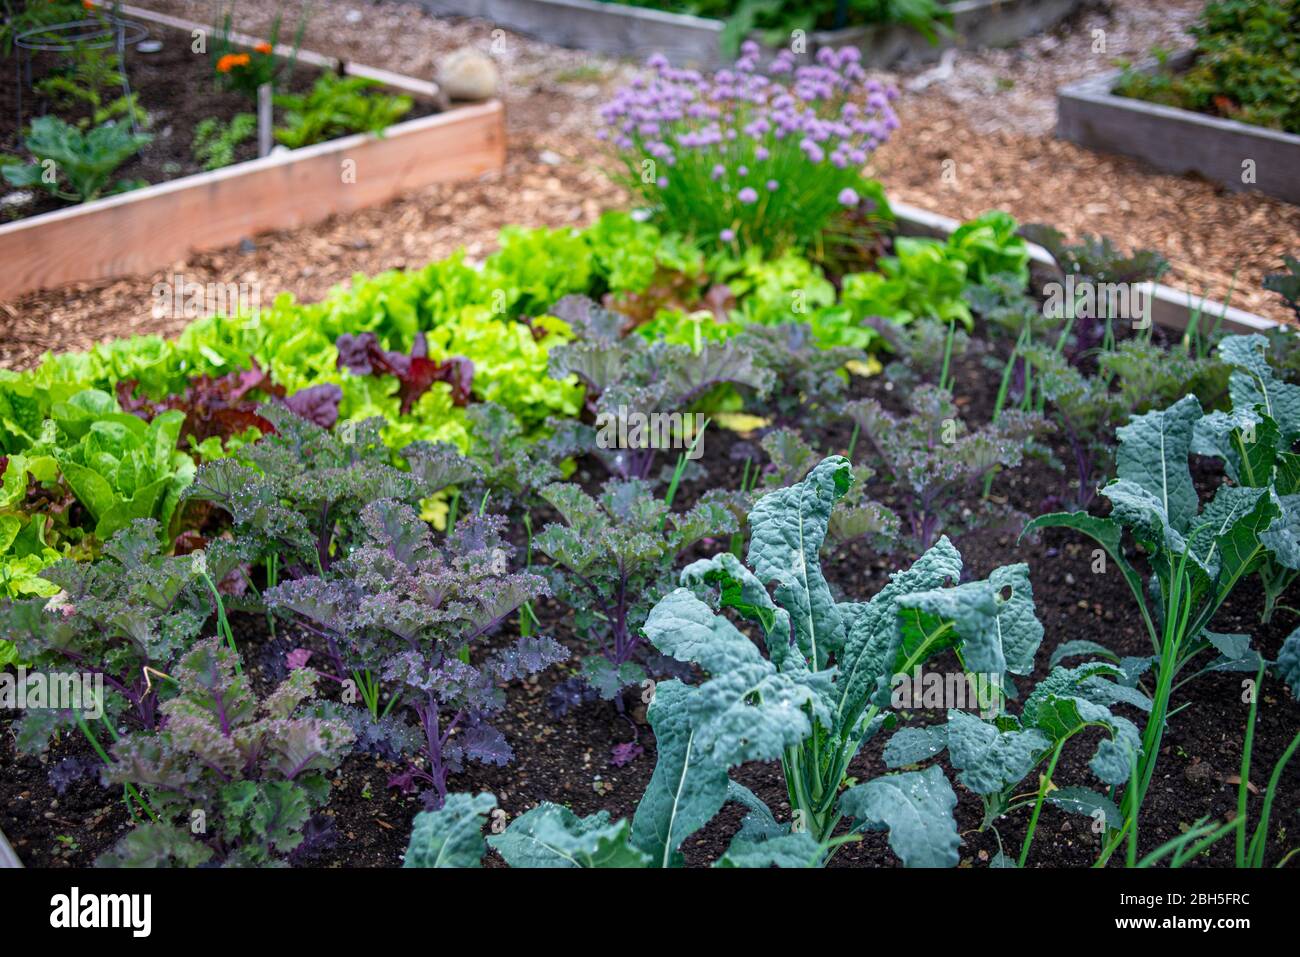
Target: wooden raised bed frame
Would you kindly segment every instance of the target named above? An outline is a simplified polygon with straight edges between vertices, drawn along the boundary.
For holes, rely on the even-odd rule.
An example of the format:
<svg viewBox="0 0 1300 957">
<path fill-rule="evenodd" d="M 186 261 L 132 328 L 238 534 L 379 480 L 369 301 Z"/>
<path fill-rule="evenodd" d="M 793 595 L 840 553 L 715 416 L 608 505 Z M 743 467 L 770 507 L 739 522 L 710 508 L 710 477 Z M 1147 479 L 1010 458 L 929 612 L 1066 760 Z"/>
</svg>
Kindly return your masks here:
<svg viewBox="0 0 1300 957">
<path fill-rule="evenodd" d="M 295 228 L 385 201 L 436 183 L 468 179 L 503 167 L 505 158 L 504 108 L 498 100 L 394 124 L 381 136 L 359 134 L 143 188 L 135 191 L 34 216 L 0 226 L 0 301 L 8 301 L 38 289 L 152 272 L 197 251 L 225 247 L 262 231 Z M 395 91 L 419 99 L 438 102 L 443 98 L 436 84 L 301 51 L 298 60 L 309 65 L 375 79 Z M 184 31 L 208 27 L 124 5 L 123 12 L 133 20 Z M 254 38 L 233 37 L 240 45 L 254 45 Z"/>
</svg>

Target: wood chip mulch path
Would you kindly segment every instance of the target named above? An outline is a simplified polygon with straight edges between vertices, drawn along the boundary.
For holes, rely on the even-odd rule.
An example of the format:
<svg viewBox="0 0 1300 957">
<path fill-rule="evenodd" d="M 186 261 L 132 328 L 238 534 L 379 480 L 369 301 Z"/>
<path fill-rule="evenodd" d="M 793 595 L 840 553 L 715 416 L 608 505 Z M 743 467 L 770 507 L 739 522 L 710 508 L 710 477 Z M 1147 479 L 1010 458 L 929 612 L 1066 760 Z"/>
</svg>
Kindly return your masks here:
<svg viewBox="0 0 1300 957">
<path fill-rule="evenodd" d="M 314 0 L 304 45 L 310 49 L 429 78 L 439 57 L 466 43 L 491 52 L 503 69 L 510 150 L 505 169 L 468 183 L 439 186 L 312 227 L 258 236 L 234 248 L 189 257 L 151 275 L 47 290 L 0 305 L 0 367 L 30 368 L 43 352 L 81 349 L 117 336 L 177 332 L 186 320 L 152 317 L 151 289 L 173 272 L 189 281 L 260 282 L 263 303 L 282 290 L 312 302 L 358 273 L 421 266 L 464 245 L 472 261 L 490 254 L 503 225 L 584 225 L 625 199 L 604 175 L 600 148 L 591 136 L 595 107 L 610 88 L 630 74 L 631 66 L 517 37 L 480 21 L 434 19 L 414 5 Z M 1300 253 L 1300 208 L 1254 194 L 1233 194 L 1192 178 L 1162 175 L 1128 159 L 1097 154 L 1051 138 L 1056 85 L 1106 68 L 1119 58 L 1140 58 L 1153 44 L 1187 45 L 1181 31 L 1201 6 L 1200 0 L 1117 0 L 1091 4 L 1057 30 L 1005 50 L 962 53 L 949 63 L 894 75 L 904 92 L 898 108 L 904 126 L 872 162 L 892 198 L 964 219 L 1000 207 L 1024 222 L 1051 222 L 1075 238 L 1082 233 L 1109 235 L 1125 247 L 1156 247 L 1174 264 L 1165 282 L 1222 300 L 1237 273 L 1232 304 L 1271 318 L 1289 318 L 1280 298 L 1258 288 L 1264 274 L 1278 269 L 1283 253 Z M 203 0 L 146 0 L 149 7 L 206 23 L 212 6 Z M 244 32 L 265 32 L 274 8 L 240 7 Z M 285 0 L 285 24 L 291 24 L 303 0 Z M 1107 50 L 1093 53 L 1097 29 L 1105 31 Z"/>
</svg>

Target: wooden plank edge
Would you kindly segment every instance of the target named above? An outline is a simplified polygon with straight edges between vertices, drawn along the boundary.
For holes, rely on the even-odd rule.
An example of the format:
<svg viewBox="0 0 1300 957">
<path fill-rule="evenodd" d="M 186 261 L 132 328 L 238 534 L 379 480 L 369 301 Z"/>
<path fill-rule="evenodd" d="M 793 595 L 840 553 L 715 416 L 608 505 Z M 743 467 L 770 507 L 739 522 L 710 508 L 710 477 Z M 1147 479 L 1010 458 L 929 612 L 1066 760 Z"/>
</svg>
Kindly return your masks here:
<svg viewBox="0 0 1300 957">
<path fill-rule="evenodd" d="M 373 140 L 389 140 L 414 135 L 443 126 L 469 125 L 487 116 L 503 117 L 503 105 L 498 99 L 396 124 L 388 129 L 382 138 L 366 133 L 360 133 L 236 164 L 216 170 L 200 173 L 85 203 L 56 210 L 0 225 L 0 238 L 60 220 L 85 217 L 104 209 L 146 202 L 161 195 L 182 190 L 207 188 L 213 183 L 258 173 L 266 169 L 337 152 L 349 152 Z"/>
<path fill-rule="evenodd" d="M 131 205 L 185 201 L 175 193 L 201 193 L 220 184 L 227 188 L 240 188 L 226 181 L 242 178 L 261 178 L 291 164 L 384 148 L 391 141 L 424 135 L 446 127 L 444 135 L 467 134 L 482 138 L 473 172 L 427 183 L 468 178 L 503 166 L 506 152 L 503 105 L 495 101 L 421 118 L 392 127 L 383 139 L 370 134 L 358 134 L 157 185 L 116 196 L 0 225 L 0 244 L 23 244 L 48 227 L 97 230 L 104 215 L 131 215 Z M 33 265 L 0 273 L 0 301 L 10 301 L 37 290 L 81 282 L 96 283 L 143 273 L 165 264 L 168 260 L 146 256 L 153 265 L 134 263 L 129 268 L 115 267 L 110 259 L 96 260 L 96 267 L 104 272 L 97 275 L 67 275 L 62 270 L 46 284 L 40 284 L 39 272 Z M 208 243 L 196 239 L 186 243 L 186 254 L 230 245 L 243 236 L 299 226 L 361 207 L 343 204 L 320 216 L 287 224 L 279 220 L 250 227 L 246 231 L 223 233 L 222 238 Z M 9 286 L 6 278 L 19 272 L 31 282 Z M 388 201 L 398 194 L 391 192 L 386 197 L 361 204 L 369 206 Z"/>
<path fill-rule="evenodd" d="M 1162 284 L 1144 283 L 1143 287 L 1152 297 L 1152 321 L 1174 331 L 1182 331 L 1188 326 L 1194 313 L 1199 309 L 1203 321 L 1221 321 L 1222 326 L 1239 333 L 1261 332 L 1288 325 L 1206 298 L 1195 297 L 1193 293 Z M 960 225 L 960 221 L 919 207 L 895 202 L 891 206 L 899 222 L 900 230 L 906 234 L 939 237 L 947 237 Z M 1053 258 L 1043 247 L 1033 243 L 1027 243 L 1031 259 L 1035 267 L 1062 276 Z"/>
<path fill-rule="evenodd" d="M 373 79 L 385 87 L 446 108 L 446 99 L 437 83 L 396 73 L 385 69 L 354 63 L 304 49 L 295 50 L 291 44 L 277 43 L 274 49 L 275 55 L 286 59 L 294 57 L 300 62 L 328 72 L 342 72 L 348 75 Z M 142 21 L 192 34 L 196 30 L 212 33 L 212 26 L 131 5 L 123 4 L 120 8 L 124 15 Z M 229 39 L 237 46 L 250 50 L 265 40 L 248 35 L 232 32 Z M 106 0 L 91 0 L 97 6 L 106 6 Z"/>
</svg>

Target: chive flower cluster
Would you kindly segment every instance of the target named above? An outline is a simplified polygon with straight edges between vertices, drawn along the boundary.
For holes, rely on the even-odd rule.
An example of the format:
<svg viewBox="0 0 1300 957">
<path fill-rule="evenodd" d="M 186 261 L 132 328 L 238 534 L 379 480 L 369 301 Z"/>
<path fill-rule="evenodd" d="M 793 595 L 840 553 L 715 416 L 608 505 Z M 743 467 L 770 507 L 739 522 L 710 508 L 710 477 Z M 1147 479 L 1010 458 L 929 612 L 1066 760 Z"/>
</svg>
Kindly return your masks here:
<svg viewBox="0 0 1300 957">
<path fill-rule="evenodd" d="M 610 142 L 627 169 L 626 184 L 644 200 L 661 226 L 691 235 L 705 243 L 760 247 L 766 254 L 812 243 L 835 216 L 859 204 L 864 164 L 900 123 L 891 105 L 898 91 L 866 76 L 856 47 L 820 48 L 813 63 L 798 65 L 791 51 L 782 49 L 764 71 L 759 65 L 760 46 L 750 40 L 733 66 L 710 75 L 671 66 L 661 54 L 649 58 L 650 73 L 634 79 L 601 108 L 601 138 Z"/>
</svg>

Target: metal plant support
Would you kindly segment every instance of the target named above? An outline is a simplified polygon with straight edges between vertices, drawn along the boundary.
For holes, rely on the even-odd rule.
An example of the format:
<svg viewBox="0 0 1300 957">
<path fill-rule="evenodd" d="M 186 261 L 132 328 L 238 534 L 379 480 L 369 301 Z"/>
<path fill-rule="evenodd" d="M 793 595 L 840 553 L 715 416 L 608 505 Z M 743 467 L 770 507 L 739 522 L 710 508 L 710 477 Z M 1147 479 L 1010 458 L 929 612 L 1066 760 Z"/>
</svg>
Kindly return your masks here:
<svg viewBox="0 0 1300 957">
<path fill-rule="evenodd" d="M 14 41 L 17 96 L 16 124 L 18 129 L 22 128 L 24 78 L 27 87 L 34 90 L 32 76 L 32 54 L 43 52 L 66 54 L 82 49 L 114 49 L 118 57 L 123 95 L 130 103 L 131 91 L 125 59 L 126 48 L 137 44 L 149 36 L 149 30 L 142 24 L 110 15 L 101 18 L 72 21 L 34 28 L 17 35 Z M 140 133 L 135 111 L 131 109 L 128 113 L 133 133 Z"/>
</svg>

